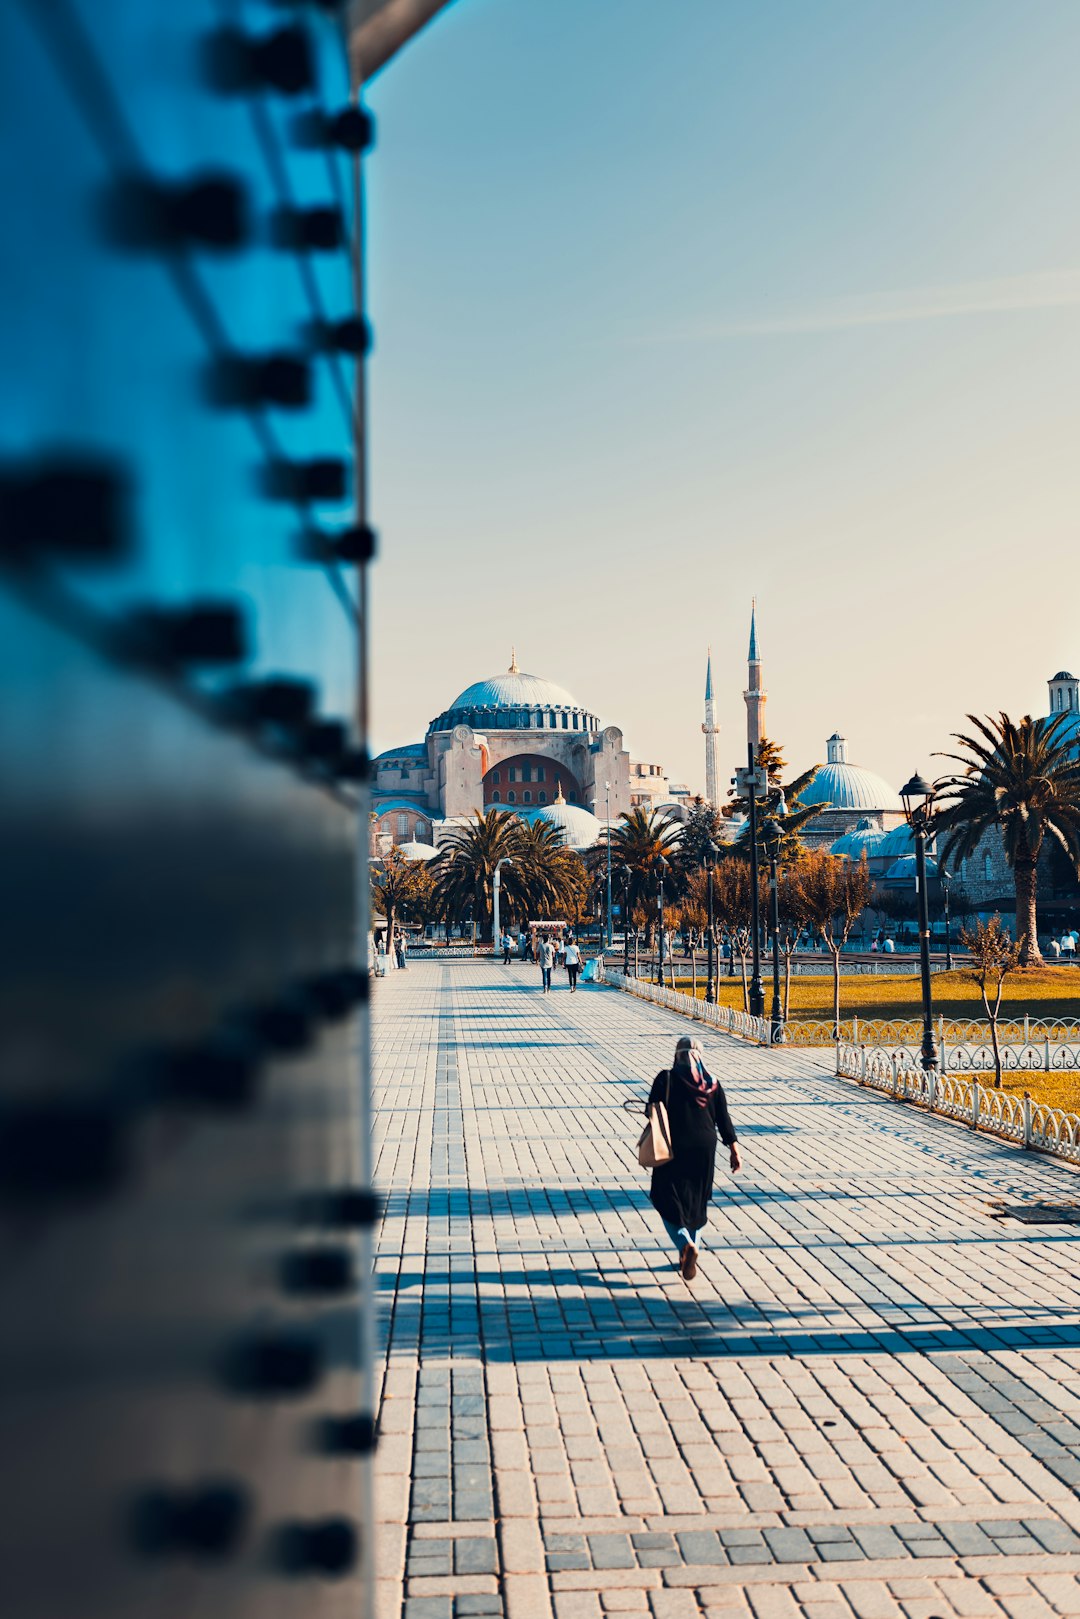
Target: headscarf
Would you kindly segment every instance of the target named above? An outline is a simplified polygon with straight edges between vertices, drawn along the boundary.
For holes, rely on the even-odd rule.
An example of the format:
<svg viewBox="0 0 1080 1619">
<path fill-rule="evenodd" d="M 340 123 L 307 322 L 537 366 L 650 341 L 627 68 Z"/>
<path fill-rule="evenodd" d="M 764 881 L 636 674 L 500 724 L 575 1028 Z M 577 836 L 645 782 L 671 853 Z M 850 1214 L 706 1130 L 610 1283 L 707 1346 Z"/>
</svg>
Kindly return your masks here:
<svg viewBox="0 0 1080 1619">
<path fill-rule="evenodd" d="M 718 1081 L 714 1080 L 705 1068 L 703 1061 L 703 1049 L 699 1040 L 689 1036 L 681 1036 L 677 1043 L 672 1073 L 693 1092 L 698 1106 L 704 1108 L 708 1106 L 711 1097 L 718 1088 Z"/>
</svg>

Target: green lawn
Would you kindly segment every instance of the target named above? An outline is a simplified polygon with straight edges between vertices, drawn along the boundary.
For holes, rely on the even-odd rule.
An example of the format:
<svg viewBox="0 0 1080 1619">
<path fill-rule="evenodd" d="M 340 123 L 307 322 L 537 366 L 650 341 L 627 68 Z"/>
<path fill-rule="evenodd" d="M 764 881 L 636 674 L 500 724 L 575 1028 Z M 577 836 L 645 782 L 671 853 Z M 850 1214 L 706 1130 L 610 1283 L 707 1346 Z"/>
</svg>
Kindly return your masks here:
<svg viewBox="0 0 1080 1619">
<path fill-rule="evenodd" d="M 1080 1017 L 1080 966 L 1050 966 L 1012 974 L 1006 983 L 1002 1007 L 1003 1019 Z M 921 1016 L 920 980 L 917 972 L 901 975 L 841 975 L 841 1014 L 846 1017 L 855 1012 L 860 1018 L 896 1019 Z M 972 1018 L 984 1016 L 979 990 L 965 971 L 933 975 L 933 995 L 935 1011 L 947 1017 Z M 812 1020 L 831 1017 L 833 985 L 830 974 L 791 978 L 790 1018 Z M 722 977 L 718 983 L 719 1004 L 739 1009 L 743 1006 L 741 980 Z M 676 977 L 677 988 L 691 993 L 692 979 Z M 698 998 L 704 997 L 704 972 L 698 976 Z M 771 999 L 771 977 L 766 983 L 766 1006 Z"/>
</svg>

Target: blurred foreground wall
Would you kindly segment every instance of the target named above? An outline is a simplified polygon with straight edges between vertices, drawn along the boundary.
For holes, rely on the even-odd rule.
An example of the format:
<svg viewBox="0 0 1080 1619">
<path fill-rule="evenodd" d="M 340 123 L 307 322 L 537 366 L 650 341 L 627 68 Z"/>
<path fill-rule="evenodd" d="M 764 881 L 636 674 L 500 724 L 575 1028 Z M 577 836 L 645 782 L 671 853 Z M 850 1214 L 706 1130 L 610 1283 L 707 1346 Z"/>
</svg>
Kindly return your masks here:
<svg viewBox="0 0 1080 1619">
<path fill-rule="evenodd" d="M 363 815 L 363 738 L 357 733 L 357 587 L 367 540 L 353 519 L 354 369 L 362 345 L 351 262 L 354 160 L 367 135 L 348 99 L 346 54 L 334 6 L 238 0 L 24 0 L 0 11 L 0 175 L 5 239 L 0 280 L 0 1609 L 6 1619 L 268 1619 L 368 1611 L 369 1325 L 357 1287 L 374 1209 L 363 1179 L 365 958 L 357 948 L 357 815 Z"/>
</svg>

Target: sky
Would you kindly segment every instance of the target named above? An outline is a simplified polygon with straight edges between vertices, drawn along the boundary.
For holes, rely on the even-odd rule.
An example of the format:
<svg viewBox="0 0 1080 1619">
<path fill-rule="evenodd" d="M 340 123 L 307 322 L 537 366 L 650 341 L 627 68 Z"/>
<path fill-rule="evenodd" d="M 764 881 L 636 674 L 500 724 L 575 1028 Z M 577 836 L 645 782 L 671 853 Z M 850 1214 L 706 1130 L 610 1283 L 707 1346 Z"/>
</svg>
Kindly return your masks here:
<svg viewBox="0 0 1080 1619">
<path fill-rule="evenodd" d="M 368 89 L 379 137 L 369 168 L 372 516 L 381 536 L 373 587 L 373 746 L 413 742 L 471 681 L 506 670 L 513 644 L 522 669 L 554 680 L 623 733 L 631 754 L 702 790 L 705 652 L 712 646 L 722 776 L 745 755 L 745 663 L 751 598 L 756 596 L 769 732 L 797 768 L 825 759 L 825 737 L 839 728 L 852 759 L 898 784 L 933 761 L 968 712 L 1046 713 L 1048 677 L 1080 662 L 1077 537 L 1080 484 L 1080 101 L 1075 92 L 1080 10 L 1073 0 L 685 0 L 456 0 Z"/>
</svg>

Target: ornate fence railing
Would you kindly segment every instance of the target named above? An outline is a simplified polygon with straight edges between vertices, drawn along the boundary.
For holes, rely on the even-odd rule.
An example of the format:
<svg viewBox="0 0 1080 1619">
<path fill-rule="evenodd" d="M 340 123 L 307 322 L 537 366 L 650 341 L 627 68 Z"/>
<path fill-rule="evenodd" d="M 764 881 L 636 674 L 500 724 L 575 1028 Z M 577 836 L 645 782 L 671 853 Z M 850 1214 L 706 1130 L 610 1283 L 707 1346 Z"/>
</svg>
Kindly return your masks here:
<svg viewBox="0 0 1080 1619">
<path fill-rule="evenodd" d="M 1039 1048 L 1043 1053 L 1050 1052 L 1051 1059 L 1010 1064 L 1014 1067 L 1051 1068 L 1077 1066 L 1070 1062 L 1054 1063 L 1051 1055 L 1055 1048 L 1080 1047 L 1080 1020 L 1070 1018 L 1043 1020 L 1026 1017 L 1018 1020 L 1000 1020 L 998 1026 L 999 1043 L 1002 1048 Z M 918 1017 L 899 1019 L 869 1019 L 854 1015 L 839 1022 L 841 1039 L 854 1045 L 862 1043 L 890 1048 L 920 1044 L 922 1033 L 922 1020 Z M 950 1049 L 973 1045 L 990 1047 L 990 1026 L 986 1019 L 951 1019 L 939 1016 L 933 1021 L 939 1046 Z M 792 1019 L 785 1026 L 784 1043 L 800 1046 L 833 1046 L 836 1042 L 833 1020 Z"/>
<path fill-rule="evenodd" d="M 740 1037 L 759 1043 L 769 1044 L 769 1022 L 765 1019 L 752 1016 L 740 1010 L 709 1003 L 679 991 L 674 991 L 639 978 L 628 977 L 608 966 L 605 972 L 605 982 L 639 997 Z"/>
<path fill-rule="evenodd" d="M 935 1113 L 1024 1146 L 1080 1163 L 1080 1116 L 1035 1101 L 1031 1098 L 986 1088 L 975 1079 L 921 1068 L 916 1051 L 901 1047 L 891 1049 L 840 1042 L 836 1048 L 837 1073 L 906 1102 L 918 1104 Z"/>
</svg>

